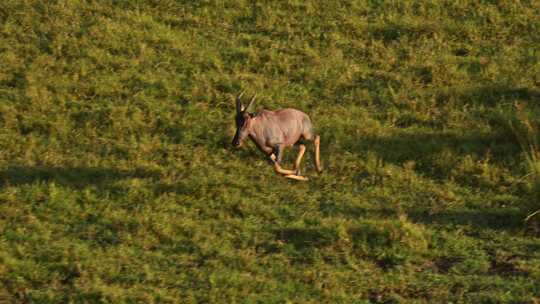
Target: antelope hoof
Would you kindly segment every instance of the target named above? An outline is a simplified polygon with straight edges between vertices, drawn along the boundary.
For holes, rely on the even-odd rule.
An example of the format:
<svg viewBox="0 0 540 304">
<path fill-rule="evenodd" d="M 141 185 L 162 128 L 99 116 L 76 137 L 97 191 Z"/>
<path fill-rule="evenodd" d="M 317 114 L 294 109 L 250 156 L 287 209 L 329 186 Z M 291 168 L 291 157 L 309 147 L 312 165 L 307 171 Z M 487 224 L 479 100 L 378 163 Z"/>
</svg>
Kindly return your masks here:
<svg viewBox="0 0 540 304">
<path fill-rule="evenodd" d="M 285 175 L 286 178 L 292 179 L 300 181 L 306 181 L 310 180 L 306 177 L 298 175 L 294 175 L 290 174 L 292 175 Z"/>
</svg>

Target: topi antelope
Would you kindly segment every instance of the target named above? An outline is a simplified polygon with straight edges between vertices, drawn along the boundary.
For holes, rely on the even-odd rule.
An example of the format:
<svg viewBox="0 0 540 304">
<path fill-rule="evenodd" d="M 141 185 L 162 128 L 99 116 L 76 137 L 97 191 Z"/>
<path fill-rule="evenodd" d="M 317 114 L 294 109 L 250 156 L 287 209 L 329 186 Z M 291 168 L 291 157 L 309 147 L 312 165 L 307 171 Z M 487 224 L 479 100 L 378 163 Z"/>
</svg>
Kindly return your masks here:
<svg viewBox="0 0 540 304">
<path fill-rule="evenodd" d="M 256 114 L 247 112 L 257 96 L 255 94 L 245 108 L 241 101 L 242 93 L 236 99 L 236 125 L 237 129 L 233 140 L 232 145 L 239 148 L 248 136 L 264 153 L 268 155 L 274 166 L 276 172 L 283 175 L 288 178 L 299 180 L 306 180 L 308 178 L 300 175 L 300 164 L 306 149 L 301 140 L 314 141 L 315 147 L 315 163 L 317 171 L 322 173 L 322 168 L 320 162 L 320 136 L 313 133 L 313 126 L 308 115 L 298 110 L 291 108 L 280 109 L 275 111 L 263 110 Z M 296 144 L 298 144 L 299 152 L 294 165 L 294 170 L 288 170 L 281 167 L 281 162 L 283 154 L 285 148 Z"/>
</svg>

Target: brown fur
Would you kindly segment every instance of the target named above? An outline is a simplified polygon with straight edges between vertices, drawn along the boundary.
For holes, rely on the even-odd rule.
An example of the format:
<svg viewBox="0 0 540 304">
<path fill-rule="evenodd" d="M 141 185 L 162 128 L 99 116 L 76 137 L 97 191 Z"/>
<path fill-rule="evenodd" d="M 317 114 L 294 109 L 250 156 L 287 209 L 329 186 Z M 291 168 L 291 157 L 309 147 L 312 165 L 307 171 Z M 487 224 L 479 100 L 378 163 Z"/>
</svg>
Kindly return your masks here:
<svg viewBox="0 0 540 304">
<path fill-rule="evenodd" d="M 247 112 L 255 97 L 253 97 L 247 107 L 244 107 L 237 97 L 237 113 L 236 118 L 237 130 L 233 142 L 233 146 L 240 147 L 245 139 L 249 137 L 264 153 L 268 155 L 274 164 L 275 170 L 279 173 L 291 178 L 303 180 L 308 179 L 299 175 L 299 169 L 301 160 L 305 151 L 305 146 L 300 144 L 300 150 L 295 163 L 295 171 L 288 170 L 281 168 L 281 162 L 284 149 L 292 146 L 296 144 L 301 140 L 314 141 L 315 147 L 315 159 L 317 170 L 322 173 L 322 168 L 320 162 L 320 136 L 314 134 L 311 120 L 307 114 L 299 110 L 291 108 L 280 109 L 275 111 L 263 110 L 256 115 Z"/>
</svg>

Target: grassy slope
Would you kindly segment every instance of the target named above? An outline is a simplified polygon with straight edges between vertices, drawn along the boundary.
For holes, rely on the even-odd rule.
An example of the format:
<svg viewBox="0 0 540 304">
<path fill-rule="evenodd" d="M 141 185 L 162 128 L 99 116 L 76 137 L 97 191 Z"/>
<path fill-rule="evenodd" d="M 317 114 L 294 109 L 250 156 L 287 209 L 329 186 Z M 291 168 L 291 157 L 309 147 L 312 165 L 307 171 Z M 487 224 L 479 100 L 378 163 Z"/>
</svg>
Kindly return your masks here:
<svg viewBox="0 0 540 304">
<path fill-rule="evenodd" d="M 540 293 L 540 241 L 536 232 L 525 229 L 523 219 L 540 197 L 518 139 L 509 122 L 518 122 L 514 102 L 520 102 L 537 128 L 540 73 L 540 7 L 537 1 L 436 1 L 432 4 L 405 4 L 398 1 L 355 1 L 345 5 L 340 1 L 275 1 L 268 5 L 247 1 L 77 1 L 5 0 L 0 2 L 0 298 L 41 302 L 75 301 L 250 302 L 399 302 L 403 301 L 510 302 L 536 302 Z M 228 147 L 233 134 L 233 95 L 242 90 L 260 95 L 258 105 L 270 108 L 293 106 L 310 113 L 322 137 L 322 154 L 326 172 L 317 178 L 311 153 L 306 156 L 304 172 L 313 178 L 306 184 L 278 178 L 252 144 L 237 152 Z"/>
</svg>

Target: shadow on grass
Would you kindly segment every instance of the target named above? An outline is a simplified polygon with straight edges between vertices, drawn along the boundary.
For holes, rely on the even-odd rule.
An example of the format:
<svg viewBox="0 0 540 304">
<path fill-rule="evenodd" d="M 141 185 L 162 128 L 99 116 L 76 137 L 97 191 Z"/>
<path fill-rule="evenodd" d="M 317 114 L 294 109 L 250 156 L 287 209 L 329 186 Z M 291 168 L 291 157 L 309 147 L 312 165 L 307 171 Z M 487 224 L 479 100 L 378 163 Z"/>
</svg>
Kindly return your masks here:
<svg viewBox="0 0 540 304">
<path fill-rule="evenodd" d="M 339 239 L 339 238 L 335 230 L 327 228 L 285 228 L 275 230 L 274 233 L 277 239 L 289 244 L 293 245 L 295 249 L 301 251 L 312 248 L 320 248 L 328 246 L 332 244 Z"/>
<path fill-rule="evenodd" d="M 464 210 L 449 210 L 440 212 L 433 214 L 427 211 L 414 211 L 408 212 L 408 217 L 414 222 L 430 225 L 438 225 L 450 227 L 461 226 L 469 226 L 479 230 L 486 229 L 516 231 L 524 228 L 524 220 L 525 216 L 523 212 L 515 208 L 492 208 L 490 209 Z"/>
<path fill-rule="evenodd" d="M 407 161 L 415 161 L 415 171 L 436 179 L 445 177 L 447 169 L 453 166 L 452 162 L 459 162 L 462 156 L 470 155 L 482 160 L 489 153 L 490 163 L 498 163 L 504 166 L 509 163 L 514 163 L 521 151 L 518 143 L 505 132 L 476 132 L 472 131 L 463 135 L 449 132 L 433 132 L 411 133 L 400 132 L 392 136 L 379 137 L 373 136 L 359 139 L 351 138 L 342 143 L 342 149 L 349 151 L 364 157 L 371 151 L 384 161 L 400 166 Z M 442 167 L 440 157 L 447 154 L 449 164 Z"/>
<path fill-rule="evenodd" d="M 348 147 L 353 151 L 362 151 L 375 150 L 384 160 L 392 162 L 400 162 L 419 159 L 439 153 L 447 149 L 456 154 L 474 154 L 482 156 L 489 150 L 493 157 L 500 159 L 512 157 L 521 151 L 516 141 L 508 138 L 508 134 L 501 132 L 484 133 L 482 132 L 471 132 L 467 134 L 459 135 L 454 133 L 444 132 L 429 132 L 431 133 L 398 134 L 393 137 L 370 137 L 354 142 L 347 143 Z"/>
<path fill-rule="evenodd" d="M 401 23 L 395 23 L 391 24 L 386 24 L 382 26 L 376 26 L 371 28 L 370 33 L 373 37 L 373 38 L 382 40 L 387 43 L 398 40 L 405 37 L 414 40 L 420 39 L 422 37 L 431 37 L 437 33 L 438 29 L 435 24 L 424 24 L 417 26 Z"/>
<path fill-rule="evenodd" d="M 530 101 L 540 101 L 540 90 L 525 88 L 516 88 L 505 85 L 497 84 L 490 84 L 492 85 L 487 85 L 472 87 L 465 89 L 459 90 L 449 89 L 440 91 L 437 95 L 438 102 L 445 102 L 451 99 L 461 100 L 459 101 L 478 103 L 493 106 L 501 102 L 507 102 L 515 100 Z"/>
<path fill-rule="evenodd" d="M 70 167 L 66 168 L 46 166 L 32 167 L 14 166 L 0 172 L 0 187 L 39 183 L 40 182 L 54 182 L 66 186 L 77 188 L 82 188 L 89 185 L 105 185 L 113 181 L 130 178 L 155 178 L 159 176 L 158 172 L 140 168 L 136 168 L 131 170 L 122 170 L 110 168 L 88 167 Z"/>
<path fill-rule="evenodd" d="M 426 160 L 425 169 L 431 166 L 428 158 L 445 150 L 449 150 L 455 155 L 463 155 L 472 154 L 483 156 L 489 151 L 492 161 L 502 161 L 515 158 L 521 151 L 519 144 L 509 127 L 496 119 L 490 122 L 493 128 L 492 132 L 485 132 L 477 130 L 468 130 L 463 134 L 445 131 L 419 131 L 422 133 L 407 133 L 406 129 L 396 132 L 393 136 L 385 137 L 376 136 L 361 138 L 349 136 L 341 144 L 342 149 L 356 153 L 363 154 L 372 149 L 385 161 L 400 164 L 405 161 L 412 160 L 417 162 Z M 501 102 L 509 102 L 514 100 L 535 101 L 540 101 L 540 90 L 525 88 L 514 88 L 503 85 L 491 85 L 477 86 L 457 91 L 453 88 L 436 92 L 437 97 L 440 102 L 446 102 L 451 99 L 461 100 L 465 103 L 477 103 L 492 106 Z M 413 120 L 408 122 L 405 116 L 404 121 L 398 121 L 398 125 L 409 126 L 419 125 Z"/>
<path fill-rule="evenodd" d="M 393 206 L 382 206 L 376 209 L 371 206 L 366 206 L 350 204 L 346 202 L 340 201 L 336 202 L 332 200 L 326 201 L 321 201 L 319 206 L 319 210 L 325 217 L 329 217 L 336 216 L 353 219 L 368 218 L 398 218 L 400 212 Z"/>
<path fill-rule="evenodd" d="M 272 253 L 279 252 L 284 250 L 289 256 L 293 257 L 293 262 L 301 264 L 313 264 L 317 256 L 316 252 L 334 244 L 340 239 L 335 229 L 327 228 L 283 228 L 281 229 L 275 229 L 272 231 L 276 240 L 283 245 L 281 246 L 277 245 L 277 243 L 265 244 L 260 248 L 267 253 Z"/>
</svg>

